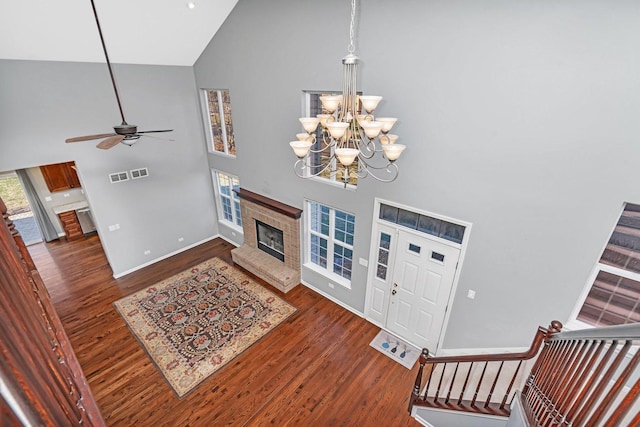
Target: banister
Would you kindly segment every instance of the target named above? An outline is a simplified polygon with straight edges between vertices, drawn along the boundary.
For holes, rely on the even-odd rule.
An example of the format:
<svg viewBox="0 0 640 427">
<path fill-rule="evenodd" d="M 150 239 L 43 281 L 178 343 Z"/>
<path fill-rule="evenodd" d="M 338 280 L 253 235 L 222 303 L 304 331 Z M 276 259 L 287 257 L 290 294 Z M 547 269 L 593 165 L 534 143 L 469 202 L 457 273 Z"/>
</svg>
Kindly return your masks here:
<svg viewBox="0 0 640 427">
<path fill-rule="evenodd" d="M 511 399 L 517 395 L 523 404 L 523 410 L 531 425 L 542 426 L 552 425 L 605 426 L 640 425 L 640 352 L 640 323 L 572 331 L 561 331 L 563 324 L 554 320 L 548 328 L 539 327 L 529 349 L 523 352 L 437 357 L 431 357 L 425 348 L 419 358 L 420 367 L 411 396 L 409 406 L 410 414 L 416 406 L 428 408 L 504 416 L 509 416 Z M 523 363 L 535 358 L 535 363 Z"/>
<path fill-rule="evenodd" d="M 535 357 L 538 353 L 541 345 L 545 338 L 558 334 L 562 327 L 562 323 L 554 320 L 548 328 L 539 327 L 529 348 L 526 352 L 503 353 L 471 355 L 448 356 L 440 357 L 429 357 L 428 360 L 432 364 L 457 362 L 462 363 L 466 362 L 491 361 L 503 361 L 526 360 Z"/>
<path fill-rule="evenodd" d="M 563 331 L 553 335 L 550 339 L 555 340 L 597 339 L 623 340 L 640 338 L 640 323 L 628 324 L 578 330 Z"/>
</svg>

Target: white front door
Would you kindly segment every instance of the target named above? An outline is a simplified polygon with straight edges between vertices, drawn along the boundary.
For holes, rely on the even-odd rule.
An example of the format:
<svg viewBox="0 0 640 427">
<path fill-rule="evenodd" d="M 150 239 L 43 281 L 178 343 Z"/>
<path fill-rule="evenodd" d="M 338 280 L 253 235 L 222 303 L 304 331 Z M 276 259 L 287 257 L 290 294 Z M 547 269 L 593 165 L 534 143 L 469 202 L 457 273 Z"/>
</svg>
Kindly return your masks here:
<svg viewBox="0 0 640 427">
<path fill-rule="evenodd" d="M 444 322 L 448 302 L 460 254 L 460 249 L 411 232 L 399 230 L 395 247 L 395 257 L 388 311 L 385 328 L 421 348 L 428 348 L 431 353 L 435 353 Z"/>
</svg>

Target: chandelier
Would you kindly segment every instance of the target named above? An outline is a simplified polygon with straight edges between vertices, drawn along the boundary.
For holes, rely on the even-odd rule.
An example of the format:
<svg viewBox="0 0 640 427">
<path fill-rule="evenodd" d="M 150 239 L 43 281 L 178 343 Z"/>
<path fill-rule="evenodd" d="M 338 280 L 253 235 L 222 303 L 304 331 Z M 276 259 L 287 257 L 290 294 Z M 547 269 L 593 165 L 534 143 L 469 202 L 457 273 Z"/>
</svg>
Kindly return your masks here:
<svg viewBox="0 0 640 427">
<path fill-rule="evenodd" d="M 331 175 L 338 177 L 346 186 L 351 180 L 370 176 L 381 182 L 393 182 L 398 174 L 398 168 L 395 162 L 405 149 L 404 145 L 395 143 L 399 136 L 389 133 L 397 119 L 389 117 L 374 117 L 374 111 L 383 97 L 358 95 L 356 86 L 359 58 L 355 54 L 354 36 L 356 0 L 351 1 L 350 42 L 347 55 L 342 59 L 343 69 L 343 85 L 342 94 L 320 96 L 323 112 L 315 117 L 305 117 L 299 119 L 305 132 L 296 134 L 297 140 L 289 143 L 298 159 L 294 165 L 295 174 L 302 178 Z"/>
</svg>

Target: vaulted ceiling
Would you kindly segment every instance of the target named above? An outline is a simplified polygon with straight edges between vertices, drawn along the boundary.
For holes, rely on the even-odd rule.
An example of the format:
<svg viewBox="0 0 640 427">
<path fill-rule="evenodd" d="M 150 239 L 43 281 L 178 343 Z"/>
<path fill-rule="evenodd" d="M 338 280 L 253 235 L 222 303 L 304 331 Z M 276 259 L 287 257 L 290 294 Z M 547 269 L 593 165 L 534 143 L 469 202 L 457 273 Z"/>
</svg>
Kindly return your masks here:
<svg viewBox="0 0 640 427">
<path fill-rule="evenodd" d="M 94 0 L 111 62 L 116 63 L 192 66 L 236 4 L 238 0 Z M 15 1 L 3 1 L 0 10 L 0 59 L 88 62 L 105 62 L 104 57 L 90 0 L 19 0 Z M 196 7 L 190 8 L 189 3 Z"/>
</svg>

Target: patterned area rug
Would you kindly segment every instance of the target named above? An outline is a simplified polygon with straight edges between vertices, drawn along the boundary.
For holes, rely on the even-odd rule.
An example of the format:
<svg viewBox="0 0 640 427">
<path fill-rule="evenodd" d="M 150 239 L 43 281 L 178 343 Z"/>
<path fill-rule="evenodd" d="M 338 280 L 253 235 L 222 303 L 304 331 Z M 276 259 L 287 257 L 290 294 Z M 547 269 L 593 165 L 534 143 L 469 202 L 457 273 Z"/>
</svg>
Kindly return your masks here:
<svg viewBox="0 0 640 427">
<path fill-rule="evenodd" d="M 214 258 L 113 303 L 115 307 L 178 396 L 182 397 L 207 378 L 262 337 L 295 312 L 295 308 L 254 281 L 242 272 L 217 258 Z"/>
</svg>

